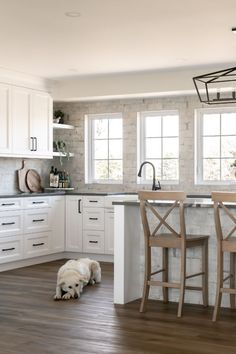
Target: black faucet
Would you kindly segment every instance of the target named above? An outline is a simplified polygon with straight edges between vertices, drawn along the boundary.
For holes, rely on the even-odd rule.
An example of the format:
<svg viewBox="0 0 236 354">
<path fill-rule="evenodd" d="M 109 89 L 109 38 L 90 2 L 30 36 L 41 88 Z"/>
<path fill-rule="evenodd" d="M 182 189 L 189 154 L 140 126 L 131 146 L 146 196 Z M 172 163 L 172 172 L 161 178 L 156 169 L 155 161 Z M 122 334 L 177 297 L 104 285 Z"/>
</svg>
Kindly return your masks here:
<svg viewBox="0 0 236 354">
<path fill-rule="evenodd" d="M 138 171 L 138 176 L 141 177 L 141 175 L 142 167 L 146 164 L 150 164 L 152 166 L 153 170 L 153 179 L 152 190 L 160 190 L 161 188 L 161 186 L 159 180 L 157 182 L 157 186 L 156 184 L 155 171 L 155 167 L 151 162 L 147 161 L 143 162 L 140 166 L 139 173 Z"/>
</svg>

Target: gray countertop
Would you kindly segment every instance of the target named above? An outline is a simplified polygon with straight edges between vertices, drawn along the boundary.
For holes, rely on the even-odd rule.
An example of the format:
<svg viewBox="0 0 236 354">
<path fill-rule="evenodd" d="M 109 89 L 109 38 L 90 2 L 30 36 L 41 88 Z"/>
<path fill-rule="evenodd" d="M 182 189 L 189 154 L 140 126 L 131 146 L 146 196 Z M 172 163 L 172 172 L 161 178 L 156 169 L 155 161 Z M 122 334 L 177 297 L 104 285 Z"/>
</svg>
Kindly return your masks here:
<svg viewBox="0 0 236 354">
<path fill-rule="evenodd" d="M 213 207 L 213 203 L 211 199 L 212 198 L 201 198 L 198 197 L 194 198 L 188 198 L 184 201 L 184 205 L 187 207 L 199 207 L 205 207 L 210 208 L 208 207 Z M 115 201 L 111 204 L 115 205 L 134 206 L 139 206 L 139 204 L 140 204 L 138 200 L 125 200 L 125 197 L 123 200 Z M 173 204 L 173 201 L 157 201 L 152 204 L 159 206 L 169 206 Z"/>
</svg>

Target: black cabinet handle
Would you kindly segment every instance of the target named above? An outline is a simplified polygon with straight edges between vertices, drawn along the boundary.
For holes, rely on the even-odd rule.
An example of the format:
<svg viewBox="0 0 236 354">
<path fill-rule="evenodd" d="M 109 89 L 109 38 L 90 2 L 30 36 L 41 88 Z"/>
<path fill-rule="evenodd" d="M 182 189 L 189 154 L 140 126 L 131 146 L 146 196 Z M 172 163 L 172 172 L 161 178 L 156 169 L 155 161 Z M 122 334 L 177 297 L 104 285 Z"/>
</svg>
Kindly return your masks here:
<svg viewBox="0 0 236 354">
<path fill-rule="evenodd" d="M 3 226 L 10 225 L 14 225 L 16 223 L 14 222 L 3 222 L 2 224 Z"/>
<path fill-rule="evenodd" d="M 0 205 L 5 206 L 12 206 L 16 204 L 14 203 L 3 203 Z"/>
<path fill-rule="evenodd" d="M 33 219 L 33 222 L 42 222 L 46 219 Z"/>
<path fill-rule="evenodd" d="M 30 137 L 30 142 L 31 140 L 30 146 L 31 144 L 30 151 L 34 151 L 34 137 Z"/>
<path fill-rule="evenodd" d="M 98 201 L 96 200 L 89 200 L 90 203 L 98 203 Z"/>
<path fill-rule="evenodd" d="M 78 202 L 78 213 L 81 214 L 81 199 L 79 199 Z"/>
<path fill-rule="evenodd" d="M 45 202 L 43 201 L 33 201 L 32 204 L 43 204 Z"/>
<path fill-rule="evenodd" d="M 44 245 L 43 241 L 42 243 L 33 244 L 34 248 L 35 247 L 39 246 Z"/>
<path fill-rule="evenodd" d="M 35 144 L 34 147 L 34 151 L 37 151 L 37 137 L 34 137 Z"/>
<path fill-rule="evenodd" d="M 89 243 L 97 244 L 99 242 L 97 241 L 89 241 Z"/>
<path fill-rule="evenodd" d="M 3 252 L 8 251 L 9 251 L 15 250 L 15 247 L 10 248 L 2 249 Z"/>
<path fill-rule="evenodd" d="M 98 218 L 92 217 L 90 217 L 89 220 L 98 220 Z"/>
</svg>

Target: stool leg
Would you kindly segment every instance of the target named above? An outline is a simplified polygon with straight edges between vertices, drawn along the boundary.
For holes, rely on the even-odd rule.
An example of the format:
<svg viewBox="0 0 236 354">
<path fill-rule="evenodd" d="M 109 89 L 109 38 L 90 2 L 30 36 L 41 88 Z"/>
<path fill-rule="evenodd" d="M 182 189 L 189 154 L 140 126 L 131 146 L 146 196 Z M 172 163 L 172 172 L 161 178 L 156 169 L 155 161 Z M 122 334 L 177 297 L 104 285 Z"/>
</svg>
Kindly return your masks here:
<svg viewBox="0 0 236 354">
<path fill-rule="evenodd" d="M 148 298 L 150 287 L 150 286 L 148 283 L 151 278 L 151 249 L 148 245 L 146 241 L 145 243 L 145 266 L 144 277 L 143 294 L 141 303 L 140 308 L 140 312 L 145 312 L 146 308 L 146 303 Z"/>
<path fill-rule="evenodd" d="M 168 248 L 163 248 L 162 257 L 163 268 L 162 279 L 163 282 L 168 282 Z M 168 303 L 168 289 L 167 287 L 163 287 L 163 301 L 164 303 Z"/>
<path fill-rule="evenodd" d="M 230 253 L 230 288 L 233 289 L 235 288 L 235 253 Z M 230 305 L 233 310 L 235 307 L 235 294 L 230 294 Z"/>
<path fill-rule="evenodd" d="M 186 249 L 185 244 L 184 246 L 181 250 L 181 258 L 180 277 L 180 288 L 179 303 L 178 308 L 177 317 L 181 317 L 182 315 L 182 310 L 184 301 L 185 289 L 186 271 Z"/>
<path fill-rule="evenodd" d="M 219 312 L 219 308 L 221 305 L 222 294 L 221 289 L 223 285 L 223 261 L 224 255 L 222 251 L 221 247 L 218 246 L 217 255 L 217 275 L 216 294 L 215 304 L 212 321 L 215 322 L 217 318 Z"/>
<path fill-rule="evenodd" d="M 202 277 L 202 288 L 203 304 L 206 308 L 208 305 L 208 240 L 205 240 L 203 245 L 202 248 L 202 272 L 204 272 L 203 276 Z"/>
</svg>

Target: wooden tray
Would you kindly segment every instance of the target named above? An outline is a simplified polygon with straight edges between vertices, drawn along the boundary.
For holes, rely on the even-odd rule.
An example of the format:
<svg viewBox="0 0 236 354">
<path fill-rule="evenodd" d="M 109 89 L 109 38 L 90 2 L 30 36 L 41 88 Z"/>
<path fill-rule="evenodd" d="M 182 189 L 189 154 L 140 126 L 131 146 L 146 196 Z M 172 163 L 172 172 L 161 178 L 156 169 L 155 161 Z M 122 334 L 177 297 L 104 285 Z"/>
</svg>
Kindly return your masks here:
<svg viewBox="0 0 236 354">
<path fill-rule="evenodd" d="M 31 192 L 42 192 L 41 180 L 40 176 L 37 171 L 33 169 L 29 169 L 26 175 L 26 182 L 27 186 Z"/>
</svg>

